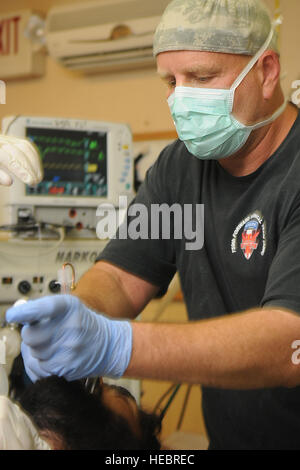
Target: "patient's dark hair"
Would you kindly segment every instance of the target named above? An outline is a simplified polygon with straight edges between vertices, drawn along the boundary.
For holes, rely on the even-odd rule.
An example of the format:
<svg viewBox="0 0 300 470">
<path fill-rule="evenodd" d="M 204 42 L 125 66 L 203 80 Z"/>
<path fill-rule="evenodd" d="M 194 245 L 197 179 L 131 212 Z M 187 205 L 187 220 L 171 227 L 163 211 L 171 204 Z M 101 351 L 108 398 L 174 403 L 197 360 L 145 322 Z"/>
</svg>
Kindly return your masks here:
<svg viewBox="0 0 300 470">
<path fill-rule="evenodd" d="M 29 415 L 39 431 L 51 432 L 61 440 L 63 448 L 67 450 L 122 450 L 159 449 L 160 445 L 157 435 L 160 430 L 160 419 L 156 416 L 139 409 L 141 436 L 136 436 L 126 419 L 120 416 L 102 403 L 100 386 L 100 394 L 92 394 L 87 391 L 81 381 L 69 382 L 62 378 L 52 376 L 40 380 L 29 386 L 21 396 L 19 401 L 25 412 Z"/>
</svg>

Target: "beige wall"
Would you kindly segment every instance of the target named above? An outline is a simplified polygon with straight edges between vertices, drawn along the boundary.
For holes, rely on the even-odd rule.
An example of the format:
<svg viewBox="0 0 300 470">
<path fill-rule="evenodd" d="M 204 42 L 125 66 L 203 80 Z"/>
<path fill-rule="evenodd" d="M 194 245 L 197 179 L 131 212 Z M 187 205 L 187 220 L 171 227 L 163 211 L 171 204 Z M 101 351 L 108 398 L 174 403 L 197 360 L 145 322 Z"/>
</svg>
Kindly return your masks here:
<svg viewBox="0 0 300 470">
<path fill-rule="evenodd" d="M 167 105 L 165 103 L 165 88 L 156 76 L 155 68 L 140 71 L 120 72 L 109 74 L 86 75 L 67 71 L 47 56 L 46 75 L 42 78 L 13 81 L 7 82 L 7 104 L 0 107 L 0 120 L 4 115 L 17 114 L 29 114 L 104 120 L 129 123 L 134 133 L 140 133 L 172 129 L 172 123 Z M 42 0 L 16 0 L 8 4 L 3 0 L 0 3 L 0 12 L 11 11 L 24 8 L 31 8 L 46 13 L 51 6 L 63 4 L 78 3 L 78 0 Z"/>
<path fill-rule="evenodd" d="M 291 91 L 291 85 L 293 81 L 300 78 L 300 31 L 299 27 L 300 9 L 300 0 L 273 0 L 265 0 L 265 2 L 272 12 L 274 14 L 276 2 L 279 2 L 283 19 L 283 23 L 280 29 L 280 46 L 282 70 L 286 75 L 282 83 L 284 90 L 289 95 Z"/>
<path fill-rule="evenodd" d="M 125 122 L 130 124 L 134 133 L 143 133 L 173 130 L 173 125 L 165 99 L 165 91 L 164 86 L 157 77 L 155 68 L 141 71 L 120 72 L 113 74 L 84 75 L 66 70 L 56 63 L 51 58 L 47 56 L 46 75 L 41 78 L 11 81 L 7 82 L 7 105 L 0 105 L 0 120 L 4 115 L 17 114 L 28 114 L 83 118 Z M 300 14 L 300 0 L 281 0 L 282 13 L 284 17 L 284 23 L 282 27 L 281 46 L 283 70 L 288 73 L 284 83 L 285 92 L 290 92 L 292 81 L 300 77 L 299 49 L 300 39 L 300 30 L 298 25 Z M 26 8 L 37 10 L 45 14 L 54 5 L 63 4 L 78 3 L 83 0 L 16 0 L 10 3 L 0 0 L 0 12 L 11 11 Z M 274 0 L 265 0 L 269 7 L 274 10 Z"/>
</svg>

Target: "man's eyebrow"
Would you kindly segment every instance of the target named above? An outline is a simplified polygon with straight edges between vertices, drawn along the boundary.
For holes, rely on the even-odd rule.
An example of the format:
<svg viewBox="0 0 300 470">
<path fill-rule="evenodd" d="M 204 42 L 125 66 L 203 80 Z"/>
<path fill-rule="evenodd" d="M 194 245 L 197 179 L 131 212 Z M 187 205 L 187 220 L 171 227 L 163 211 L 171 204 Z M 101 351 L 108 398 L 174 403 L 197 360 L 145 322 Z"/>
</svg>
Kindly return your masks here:
<svg viewBox="0 0 300 470">
<path fill-rule="evenodd" d="M 185 69 L 182 71 L 186 74 L 199 74 L 216 73 L 220 71 L 221 71 L 221 67 L 214 64 L 210 64 L 212 65 L 204 65 L 206 66 L 200 65 L 192 66 Z"/>
<path fill-rule="evenodd" d="M 210 74 L 208 73 L 214 74 L 218 73 L 221 71 L 221 67 L 214 64 L 210 65 L 204 66 L 203 65 L 199 65 L 191 66 L 185 69 L 181 70 L 181 73 L 186 75 L 201 74 Z M 157 74 L 163 79 L 169 78 L 173 76 L 173 74 L 169 72 L 163 70 L 157 69 Z"/>
</svg>

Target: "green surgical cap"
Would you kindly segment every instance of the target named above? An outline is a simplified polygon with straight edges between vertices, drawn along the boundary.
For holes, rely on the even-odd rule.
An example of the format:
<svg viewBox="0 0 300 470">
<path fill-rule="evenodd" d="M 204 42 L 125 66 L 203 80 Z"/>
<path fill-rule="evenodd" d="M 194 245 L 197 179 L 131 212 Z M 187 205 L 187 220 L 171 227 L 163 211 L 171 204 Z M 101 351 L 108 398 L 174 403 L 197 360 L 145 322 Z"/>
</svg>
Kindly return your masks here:
<svg viewBox="0 0 300 470">
<path fill-rule="evenodd" d="M 261 47 L 269 35 L 272 25 L 270 13 L 261 0 L 173 0 L 167 7 L 155 32 L 153 50 L 154 57 L 161 52 L 170 51 L 187 50 L 217 52 L 248 55 L 254 55 Z M 269 48 L 279 53 L 277 45 L 277 33 L 275 32 L 273 39 Z"/>
</svg>

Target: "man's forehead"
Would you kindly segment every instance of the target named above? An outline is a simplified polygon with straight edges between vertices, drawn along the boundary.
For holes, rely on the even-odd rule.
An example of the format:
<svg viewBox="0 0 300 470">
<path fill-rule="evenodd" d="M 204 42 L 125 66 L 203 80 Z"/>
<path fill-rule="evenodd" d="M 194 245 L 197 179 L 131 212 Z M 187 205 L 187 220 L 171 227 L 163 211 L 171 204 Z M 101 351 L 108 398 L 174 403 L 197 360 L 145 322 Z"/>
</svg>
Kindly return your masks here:
<svg viewBox="0 0 300 470">
<path fill-rule="evenodd" d="M 169 52 L 164 52 L 157 55 L 157 72 L 159 76 L 163 78 L 165 77 L 179 72 L 186 75 L 196 73 L 219 73 L 224 72 L 227 70 L 232 70 L 232 66 L 238 68 L 243 66 L 250 60 L 249 56 L 233 54 L 202 51 L 171 51 Z"/>
</svg>

